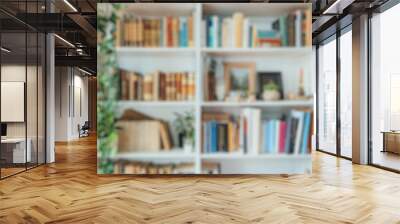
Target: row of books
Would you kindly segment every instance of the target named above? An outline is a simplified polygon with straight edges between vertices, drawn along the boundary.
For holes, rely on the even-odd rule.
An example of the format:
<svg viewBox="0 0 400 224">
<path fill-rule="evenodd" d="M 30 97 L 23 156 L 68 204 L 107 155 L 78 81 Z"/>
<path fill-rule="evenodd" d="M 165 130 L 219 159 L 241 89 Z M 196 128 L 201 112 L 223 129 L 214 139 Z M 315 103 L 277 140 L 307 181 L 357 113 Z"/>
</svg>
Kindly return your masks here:
<svg viewBox="0 0 400 224">
<path fill-rule="evenodd" d="M 130 16 L 132 17 L 127 17 L 117 22 L 116 31 L 116 38 L 117 46 L 153 47 L 194 47 L 193 36 L 193 16 L 185 17 L 184 16 L 178 17 L 171 17 L 171 16 L 159 18 L 150 18 L 136 17 Z"/>
<path fill-rule="evenodd" d="M 195 96 L 195 80 L 193 72 L 177 72 L 167 73 L 159 71 L 144 75 L 134 72 L 121 70 L 121 100 L 132 100 L 155 101 L 178 101 L 193 100 Z"/>
<path fill-rule="evenodd" d="M 257 154 L 261 151 L 259 149 L 260 137 L 260 133 L 261 109 L 245 108 L 239 117 L 235 117 L 225 113 L 203 113 L 203 148 L 205 153 L 229 152 L 241 152 L 251 154 Z"/>
<path fill-rule="evenodd" d="M 296 154 L 305 154 L 309 153 L 311 141 L 311 126 L 312 116 L 311 112 L 295 110 L 290 112 L 286 119 L 278 120 L 271 119 L 263 122 L 261 110 L 254 108 L 244 108 L 240 116 L 236 117 L 223 113 L 203 113 L 203 153 L 219 153 L 217 152 L 229 153 L 236 152 L 255 155 L 262 153 L 271 154 L 277 153 Z"/>
<path fill-rule="evenodd" d="M 297 10 L 292 13 L 282 16 L 278 18 L 274 17 L 245 17 L 243 13 L 237 12 L 232 15 L 232 17 L 223 17 L 215 15 L 206 17 L 206 19 L 202 21 L 203 46 L 212 47 L 224 47 L 247 48 L 277 46 L 294 46 L 298 47 L 305 46 L 311 46 L 311 10 Z"/>
<path fill-rule="evenodd" d="M 290 113 L 287 119 L 277 120 L 278 119 L 273 119 L 263 122 L 263 146 L 262 151 L 265 153 L 270 153 L 307 154 L 309 151 L 311 142 L 310 141 L 312 117 L 311 112 L 307 111 L 299 111 L 295 110 Z"/>
<path fill-rule="evenodd" d="M 114 164 L 114 174 L 186 174 L 193 173 L 194 168 L 194 164 L 192 163 L 169 164 L 155 164 L 146 162 L 124 161 L 116 161 Z"/>
</svg>

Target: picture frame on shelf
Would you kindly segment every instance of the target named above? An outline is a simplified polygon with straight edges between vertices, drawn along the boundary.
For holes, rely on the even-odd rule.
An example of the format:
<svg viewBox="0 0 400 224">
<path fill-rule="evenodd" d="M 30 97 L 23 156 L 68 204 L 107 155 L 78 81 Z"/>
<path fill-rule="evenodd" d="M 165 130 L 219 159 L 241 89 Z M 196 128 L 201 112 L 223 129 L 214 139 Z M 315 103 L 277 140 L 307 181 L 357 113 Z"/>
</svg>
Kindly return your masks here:
<svg viewBox="0 0 400 224">
<path fill-rule="evenodd" d="M 224 68 L 225 96 L 225 100 L 230 101 L 238 101 L 255 99 L 256 91 L 255 83 L 256 81 L 256 67 L 255 63 L 241 62 L 243 63 L 229 62 L 224 62 Z"/>
<path fill-rule="evenodd" d="M 282 81 L 282 77 L 281 72 L 275 72 L 263 71 L 257 73 L 257 87 L 258 99 L 261 100 L 283 100 L 284 98 L 284 89 Z"/>
</svg>

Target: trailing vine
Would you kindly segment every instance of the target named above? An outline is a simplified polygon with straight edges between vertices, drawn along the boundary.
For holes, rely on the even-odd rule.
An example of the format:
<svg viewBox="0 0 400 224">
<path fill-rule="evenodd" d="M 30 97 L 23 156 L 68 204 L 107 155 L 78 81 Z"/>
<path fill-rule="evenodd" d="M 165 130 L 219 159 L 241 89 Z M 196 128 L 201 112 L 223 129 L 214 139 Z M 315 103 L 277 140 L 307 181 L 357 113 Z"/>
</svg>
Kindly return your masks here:
<svg viewBox="0 0 400 224">
<path fill-rule="evenodd" d="M 98 130 L 97 134 L 98 172 L 100 174 L 108 174 L 113 173 L 113 163 L 109 160 L 115 153 L 117 149 L 117 142 L 118 138 L 116 126 L 116 119 L 115 115 L 118 97 L 118 85 L 119 81 L 117 64 L 117 60 L 115 48 L 115 26 L 118 16 L 118 12 L 121 7 L 121 4 L 113 3 L 103 3 L 98 4 L 97 25 L 97 56 L 98 78 L 97 107 L 97 124 Z"/>
</svg>

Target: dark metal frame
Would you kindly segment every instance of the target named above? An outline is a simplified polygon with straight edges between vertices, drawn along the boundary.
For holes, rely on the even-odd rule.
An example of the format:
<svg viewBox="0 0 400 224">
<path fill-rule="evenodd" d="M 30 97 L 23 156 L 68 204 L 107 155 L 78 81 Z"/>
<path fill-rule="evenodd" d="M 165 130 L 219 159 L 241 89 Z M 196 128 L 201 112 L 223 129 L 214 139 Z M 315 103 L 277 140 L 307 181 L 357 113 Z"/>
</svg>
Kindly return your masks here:
<svg viewBox="0 0 400 224">
<path fill-rule="evenodd" d="M 316 150 L 324 153 L 342 158 L 348 160 L 352 161 L 352 158 L 342 155 L 341 150 L 341 116 L 340 105 L 341 101 L 340 90 L 341 92 L 340 86 L 341 82 L 340 47 L 340 37 L 346 32 L 341 32 L 347 29 L 351 24 L 351 23 L 344 27 L 340 27 L 337 23 L 336 28 L 336 32 L 333 34 L 327 37 L 316 45 Z M 335 38 L 329 41 L 336 41 L 336 152 L 334 153 L 319 148 L 319 127 L 318 129 L 319 123 L 319 53 L 318 48 L 319 50 L 319 44 L 328 40 L 332 38 L 334 34 Z"/>
<path fill-rule="evenodd" d="M 24 103 L 25 137 L 25 169 L 3 177 L 1 173 L 2 169 L 0 166 L 0 180 L 2 180 L 24 172 L 31 169 L 38 167 L 47 163 L 47 33 L 37 30 L 25 23 L 25 32 L 20 33 L 25 35 L 25 68 Z M 27 85 L 28 67 L 27 69 L 28 61 L 28 30 L 33 30 L 36 34 L 36 57 L 36 94 L 37 104 L 39 103 L 39 84 L 38 80 L 39 76 L 39 33 L 45 34 L 43 37 L 44 42 L 42 42 L 44 49 L 41 53 L 45 53 L 42 56 L 42 60 L 44 60 L 44 67 L 42 70 L 42 82 L 44 82 L 44 89 L 43 110 L 44 116 L 42 122 L 44 122 L 44 146 L 43 154 L 44 159 L 43 163 L 39 163 L 39 123 L 39 108 L 37 105 L 36 111 L 36 140 L 37 144 L 36 151 L 36 162 L 32 167 L 28 167 L 27 157 L 27 153 L 26 153 L 28 145 L 27 142 L 27 119 Z M 36 11 L 40 11 L 38 9 L 39 0 L 36 0 Z M 27 0 L 25 2 L 25 12 L 27 12 Z M 2 63 L 1 52 L 0 54 L 0 68 Z M 0 46 L 1 44 L 1 40 L 2 32 L 0 32 Z M 0 70 L 0 82 L 1 80 L 1 68 Z M 1 143 L 0 145 L 0 157 L 1 155 Z M 46 7 L 46 13 L 48 8 Z M 25 13 L 25 18 L 27 15 Z M 1 91 L 1 84 L 0 89 Z"/>
</svg>

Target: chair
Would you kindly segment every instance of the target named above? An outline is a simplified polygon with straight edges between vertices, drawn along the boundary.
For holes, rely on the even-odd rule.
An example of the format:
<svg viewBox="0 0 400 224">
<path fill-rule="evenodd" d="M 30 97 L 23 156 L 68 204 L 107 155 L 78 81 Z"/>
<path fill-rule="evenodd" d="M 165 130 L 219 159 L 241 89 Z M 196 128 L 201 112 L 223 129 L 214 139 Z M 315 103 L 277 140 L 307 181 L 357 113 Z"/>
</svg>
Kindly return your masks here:
<svg viewBox="0 0 400 224">
<path fill-rule="evenodd" d="M 89 135 L 90 125 L 89 121 L 85 121 L 85 122 L 81 127 L 78 123 L 78 126 L 79 138 L 84 137 L 90 136 Z"/>
</svg>

